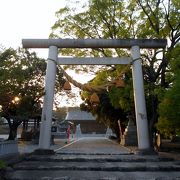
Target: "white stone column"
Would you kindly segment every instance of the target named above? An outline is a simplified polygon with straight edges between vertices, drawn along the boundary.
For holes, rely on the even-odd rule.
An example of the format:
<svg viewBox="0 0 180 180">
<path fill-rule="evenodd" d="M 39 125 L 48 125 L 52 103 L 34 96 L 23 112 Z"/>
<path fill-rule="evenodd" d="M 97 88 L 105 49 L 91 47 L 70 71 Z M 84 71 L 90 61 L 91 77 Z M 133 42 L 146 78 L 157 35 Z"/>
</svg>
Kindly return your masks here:
<svg viewBox="0 0 180 180">
<path fill-rule="evenodd" d="M 58 48 L 55 46 L 50 46 L 49 48 L 49 52 L 47 64 L 45 82 L 45 92 L 43 106 L 41 121 L 40 135 L 39 144 L 39 148 L 42 149 L 48 149 L 50 148 L 51 134 L 52 114 L 54 98 L 54 90 L 56 74 L 56 64 L 58 52 Z"/>
<path fill-rule="evenodd" d="M 133 60 L 132 65 L 133 84 L 134 88 L 134 99 L 135 103 L 136 121 L 137 127 L 138 145 L 138 149 L 141 150 L 145 150 L 150 149 L 150 145 L 149 134 L 146 109 L 145 98 L 144 90 L 143 77 L 142 66 L 140 56 L 140 51 L 139 46 L 133 46 L 131 49 L 131 55 Z"/>
</svg>

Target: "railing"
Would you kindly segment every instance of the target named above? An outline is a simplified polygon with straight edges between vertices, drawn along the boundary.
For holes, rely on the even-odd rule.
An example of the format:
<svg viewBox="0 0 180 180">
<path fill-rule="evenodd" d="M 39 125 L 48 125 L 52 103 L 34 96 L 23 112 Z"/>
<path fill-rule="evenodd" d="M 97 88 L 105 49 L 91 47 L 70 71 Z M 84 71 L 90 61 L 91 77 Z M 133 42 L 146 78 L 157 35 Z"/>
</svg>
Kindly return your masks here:
<svg viewBox="0 0 180 180">
<path fill-rule="evenodd" d="M 56 137 L 60 138 L 64 138 L 63 139 L 68 137 L 67 134 L 67 127 L 62 125 L 63 126 L 57 125 L 53 125 L 51 128 L 51 134 L 52 136 L 58 138 Z"/>
<path fill-rule="evenodd" d="M 11 154 L 15 154 L 18 153 L 18 146 L 17 141 L 11 140 L 9 141 L 0 141 L 0 156 L 3 155 Z"/>
</svg>

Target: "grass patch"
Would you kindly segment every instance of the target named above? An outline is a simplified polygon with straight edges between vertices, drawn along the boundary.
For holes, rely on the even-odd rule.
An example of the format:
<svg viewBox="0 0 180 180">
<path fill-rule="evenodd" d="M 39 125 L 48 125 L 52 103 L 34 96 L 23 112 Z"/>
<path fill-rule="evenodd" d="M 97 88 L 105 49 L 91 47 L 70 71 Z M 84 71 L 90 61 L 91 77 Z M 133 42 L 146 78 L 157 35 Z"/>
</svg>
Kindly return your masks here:
<svg viewBox="0 0 180 180">
<path fill-rule="evenodd" d="M 0 160 L 0 169 L 2 169 L 6 167 L 6 163 L 4 161 Z"/>
</svg>

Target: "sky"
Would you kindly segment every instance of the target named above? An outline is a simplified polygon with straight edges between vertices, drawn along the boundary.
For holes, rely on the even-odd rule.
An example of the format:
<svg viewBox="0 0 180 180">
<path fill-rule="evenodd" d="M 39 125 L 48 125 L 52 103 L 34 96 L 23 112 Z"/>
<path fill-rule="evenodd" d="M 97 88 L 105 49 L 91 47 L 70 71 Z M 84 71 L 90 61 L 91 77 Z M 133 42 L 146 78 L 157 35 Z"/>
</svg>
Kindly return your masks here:
<svg viewBox="0 0 180 180">
<path fill-rule="evenodd" d="M 43 38 L 44 39 L 48 38 L 51 32 L 51 28 L 57 19 L 56 20 L 55 12 L 62 8 L 67 4 L 65 0 L 0 0 L 0 46 L 7 48 L 11 47 L 14 48 L 22 47 L 22 39 L 35 38 L 39 39 Z M 72 70 L 70 76 L 76 77 L 76 80 L 84 83 L 91 79 L 92 77 L 88 75 L 87 76 L 77 75 Z M 48 49 L 33 49 L 33 51 L 36 51 L 39 57 L 46 58 L 48 57 Z"/>
<path fill-rule="evenodd" d="M 51 28 L 55 22 L 56 21 L 55 12 L 62 8 L 66 5 L 66 0 L 0 0 L 0 36 L 0 42 L 1 46 L 17 48 L 18 46 L 23 47 L 22 46 L 21 42 L 24 37 L 24 39 L 33 38 L 48 38 L 51 31 Z M 43 57 L 47 56 L 48 52 L 48 50 L 38 50 L 38 55 Z"/>
</svg>

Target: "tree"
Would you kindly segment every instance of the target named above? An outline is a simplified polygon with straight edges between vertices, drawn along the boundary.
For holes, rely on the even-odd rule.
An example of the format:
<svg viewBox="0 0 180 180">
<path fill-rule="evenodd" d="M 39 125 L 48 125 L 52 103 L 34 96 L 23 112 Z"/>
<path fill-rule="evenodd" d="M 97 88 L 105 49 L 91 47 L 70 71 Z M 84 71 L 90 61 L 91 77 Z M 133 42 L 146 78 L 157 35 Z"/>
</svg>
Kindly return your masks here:
<svg viewBox="0 0 180 180">
<path fill-rule="evenodd" d="M 15 50 L 10 48 L 8 49 L 2 49 L 0 53 L 0 82 L 1 86 L 0 91 L 0 100 L 1 110 L 0 115 L 6 118 L 8 122 L 10 130 L 8 139 L 10 140 L 15 138 L 17 133 L 17 128 L 23 121 L 27 121 L 31 118 L 40 118 L 41 114 L 42 98 L 44 94 L 44 80 L 45 76 L 46 64 L 45 60 L 37 57 L 36 53 L 32 52 L 31 54 L 28 50 L 21 49 Z M 55 85 L 55 94 L 62 90 L 63 84 L 65 81 L 63 75 L 59 69 L 57 69 L 57 73 Z"/>
<path fill-rule="evenodd" d="M 140 53 L 142 54 L 144 78 L 145 82 L 145 91 L 147 102 L 148 117 L 150 130 L 154 129 L 154 125 L 158 120 L 158 114 L 157 109 L 159 102 L 157 91 L 161 88 L 168 88 L 171 81 L 171 79 L 167 78 L 167 71 L 169 71 L 169 65 L 170 61 L 173 61 L 171 57 L 174 49 L 180 38 L 179 8 L 180 6 L 178 0 L 167 0 L 169 1 L 161 0 L 135 0 L 127 1 L 123 0 L 119 1 L 115 0 L 89 0 L 87 5 L 83 6 L 83 10 L 79 12 L 74 10 L 72 6 L 61 9 L 56 13 L 58 19 L 52 28 L 51 37 L 66 38 L 70 37 L 75 38 L 103 38 L 107 39 L 124 38 L 164 38 L 168 39 L 168 44 L 167 49 L 144 50 Z M 97 49 L 65 49 L 61 50 L 61 55 L 86 56 L 96 57 L 103 56 L 107 57 L 110 56 L 117 57 L 115 56 L 129 55 L 129 50 L 111 49 L 105 49 L 99 48 Z M 107 66 L 102 69 L 107 70 L 117 71 L 119 66 Z M 111 100 L 112 105 L 117 104 Z M 87 71 L 87 68 L 83 70 Z"/>
<path fill-rule="evenodd" d="M 158 93 L 160 89 L 168 88 L 170 83 L 171 83 L 171 79 L 167 78 L 168 77 L 169 65 L 170 61 L 174 61 L 171 57 L 173 53 L 173 50 L 179 41 L 180 37 L 180 30 L 179 15 L 178 10 L 180 6 L 179 1 L 175 0 L 162 1 L 158 0 L 154 1 L 141 0 L 137 0 L 138 4 L 141 9 L 140 17 L 145 20 L 139 24 L 139 33 L 138 37 L 145 38 L 164 38 L 168 40 L 167 49 L 161 50 L 151 50 L 147 52 L 143 56 L 143 60 L 144 64 L 143 68 L 146 87 L 146 93 L 147 105 L 150 129 L 154 129 L 154 124 L 157 123 L 159 115 L 157 110 L 159 102 Z"/>
<path fill-rule="evenodd" d="M 11 49 L 2 50 L 0 53 L 0 82 L 1 86 L 0 93 L 0 103 L 2 107 L 1 116 L 6 118 L 8 122 L 10 130 L 8 139 L 10 140 L 15 138 L 17 133 L 17 127 L 24 121 L 31 117 L 35 116 L 40 113 L 42 100 L 41 99 L 43 95 L 43 85 L 45 70 L 46 66 L 44 60 L 37 57 L 35 53 L 30 53 L 29 51 L 21 49 L 17 50 Z"/>
<path fill-rule="evenodd" d="M 116 85 L 111 86 L 107 86 L 104 90 L 95 92 L 99 98 L 99 103 L 93 101 L 92 94 L 94 92 L 88 92 L 82 91 L 81 96 L 84 101 L 84 102 L 80 107 L 84 110 L 90 111 L 90 112 L 96 116 L 97 120 L 101 123 L 103 123 L 108 127 L 112 128 L 115 132 L 118 138 L 119 136 L 120 138 L 120 133 L 119 128 L 118 121 L 120 121 L 121 128 L 124 132 L 125 127 L 127 124 L 128 120 L 128 116 L 134 116 L 134 111 L 133 96 L 129 96 L 129 91 L 133 90 L 132 89 L 132 83 L 129 82 L 124 88 L 120 87 L 116 87 Z M 117 71 L 115 72 L 111 70 L 107 71 L 108 70 L 102 70 L 97 73 L 97 74 L 95 78 L 89 83 L 94 87 L 107 84 L 111 78 L 114 78 L 114 73 L 117 73 Z M 127 72 L 124 79 L 125 83 L 128 83 L 128 74 Z M 121 71 L 120 68 L 119 71 Z"/>
<path fill-rule="evenodd" d="M 126 9 L 127 5 L 123 2 L 122 3 L 118 3 L 114 1 L 91 1 L 88 6 L 87 11 L 83 11 L 79 13 L 74 13 L 73 7 L 71 8 L 67 7 L 59 10 L 56 14 L 58 18 L 58 20 L 53 27 L 53 31 L 50 37 L 63 37 L 90 38 L 113 38 L 111 39 L 117 38 L 128 37 L 129 32 L 130 28 L 129 22 L 134 23 L 136 22 L 131 19 L 135 12 L 126 11 L 128 19 L 123 17 L 124 13 L 123 14 L 122 9 Z M 102 56 L 118 56 L 125 55 L 129 52 L 118 49 L 113 50 L 111 49 L 104 49 L 98 48 L 100 49 L 75 49 L 77 50 L 71 49 L 65 49 L 61 50 L 61 55 L 66 55 L 87 56 L 93 56 L 97 57 Z M 114 75 L 119 74 L 119 69 L 122 69 L 122 66 L 113 66 L 111 67 L 101 67 L 102 71 L 104 68 L 104 74 L 108 73 L 108 71 L 114 71 Z M 113 101 L 113 91 L 111 91 L 111 95 L 107 98 L 112 107 L 115 111 L 118 108 L 113 106 L 114 101 L 119 101 L 117 99 Z M 106 83 L 106 78 L 105 76 L 99 79 L 97 78 L 100 76 L 97 76 L 96 80 L 92 80 L 97 82 L 96 85 Z M 81 67 L 81 70 L 95 72 L 95 69 L 99 70 L 99 68 L 95 68 L 94 66 L 90 67 L 85 67 Z M 126 29 L 120 25 L 121 23 L 128 28 Z M 57 30 L 59 34 L 55 34 Z M 124 32 L 121 35 L 120 32 Z M 110 78 L 114 78 L 112 75 Z M 119 19 L 115 18 L 118 17 Z M 115 103 L 118 104 L 119 102 Z M 59 33 L 60 29 L 60 35 Z M 120 108 L 120 106 L 117 107 Z"/>
<path fill-rule="evenodd" d="M 173 78 L 173 82 L 171 84 L 172 87 L 169 88 L 165 90 L 164 96 L 162 99 L 160 104 L 159 105 L 159 113 L 160 115 L 159 120 L 157 124 L 157 127 L 160 133 L 164 135 L 166 137 L 171 137 L 180 134 L 180 123 L 179 119 L 180 115 L 180 91 L 179 93 L 180 85 L 180 56 L 179 52 L 180 50 L 180 46 L 178 45 L 173 51 L 173 55 L 174 61 L 172 61 L 171 66 L 171 71 L 170 73 Z"/>
<path fill-rule="evenodd" d="M 90 112 L 94 115 L 95 115 L 96 119 L 99 123 L 103 123 L 106 127 L 109 127 L 113 129 L 119 139 L 120 135 L 120 133 L 118 125 L 118 120 L 120 120 L 121 124 L 121 128 L 124 130 L 127 123 L 127 115 L 120 107 L 118 108 L 114 108 L 110 102 L 107 92 L 101 92 L 101 94 L 98 94 L 99 100 L 100 98 L 100 102 L 99 104 L 95 104 L 91 102 L 89 98 L 84 95 L 83 98 L 85 98 L 85 102 L 80 105 L 80 108 L 83 110 Z M 89 94 L 88 94 L 89 96 L 91 95 Z"/>
</svg>

